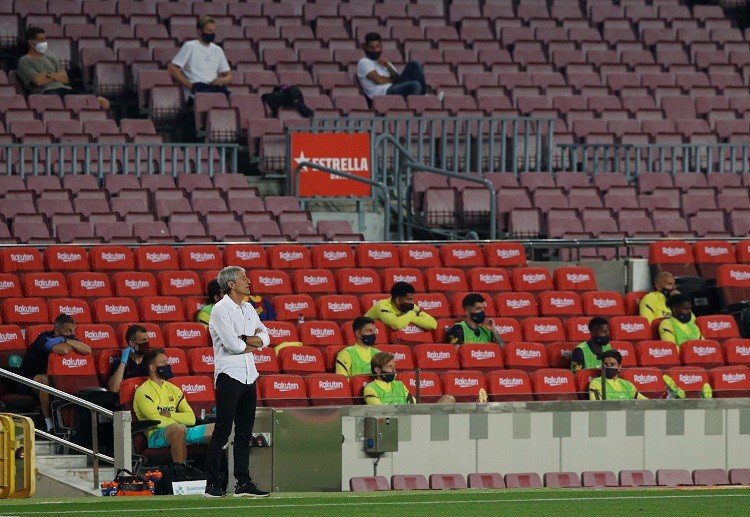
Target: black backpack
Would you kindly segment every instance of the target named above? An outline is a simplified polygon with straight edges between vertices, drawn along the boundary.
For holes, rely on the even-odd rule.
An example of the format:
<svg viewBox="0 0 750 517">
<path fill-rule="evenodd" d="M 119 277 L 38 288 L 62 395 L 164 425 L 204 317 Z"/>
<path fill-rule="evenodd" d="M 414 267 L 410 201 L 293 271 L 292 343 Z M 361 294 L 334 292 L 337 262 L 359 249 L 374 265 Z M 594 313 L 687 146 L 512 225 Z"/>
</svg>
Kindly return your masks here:
<svg viewBox="0 0 750 517">
<path fill-rule="evenodd" d="M 173 482 L 207 480 L 206 474 L 202 471 L 184 463 L 173 463 L 159 469 L 162 475 L 155 488 L 154 495 L 173 495 Z"/>
<path fill-rule="evenodd" d="M 276 117 L 280 108 L 292 108 L 297 110 L 304 118 L 312 118 L 313 112 L 309 107 L 305 105 L 303 95 L 299 88 L 292 85 L 283 84 L 275 87 L 271 93 L 266 93 L 261 96 L 262 101 L 268 106 L 271 111 L 271 116 Z"/>
</svg>

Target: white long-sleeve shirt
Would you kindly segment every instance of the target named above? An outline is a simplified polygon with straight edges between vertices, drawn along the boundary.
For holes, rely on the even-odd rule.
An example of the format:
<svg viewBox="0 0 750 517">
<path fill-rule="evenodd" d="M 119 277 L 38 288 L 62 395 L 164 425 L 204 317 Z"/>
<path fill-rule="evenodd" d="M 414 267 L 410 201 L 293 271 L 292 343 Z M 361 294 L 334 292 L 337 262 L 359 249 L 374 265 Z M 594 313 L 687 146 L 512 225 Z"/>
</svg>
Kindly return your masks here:
<svg viewBox="0 0 750 517">
<path fill-rule="evenodd" d="M 215 381 L 220 373 L 224 373 L 244 384 L 252 384 L 259 376 L 252 353 L 245 353 L 246 344 L 239 336 L 256 336 L 260 338 L 264 347 L 268 346 L 270 339 L 267 329 L 260 320 L 254 307 L 249 303 L 244 301 L 238 305 L 227 295 L 214 305 L 209 321 L 209 328 L 214 350 Z"/>
</svg>

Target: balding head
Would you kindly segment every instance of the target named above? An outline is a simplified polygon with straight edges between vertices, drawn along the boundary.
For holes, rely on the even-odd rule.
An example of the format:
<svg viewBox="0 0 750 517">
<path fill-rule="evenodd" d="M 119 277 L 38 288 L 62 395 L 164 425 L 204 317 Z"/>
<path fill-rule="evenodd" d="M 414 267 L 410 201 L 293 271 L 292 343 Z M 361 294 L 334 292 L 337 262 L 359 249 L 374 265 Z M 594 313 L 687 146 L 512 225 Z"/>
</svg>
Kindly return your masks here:
<svg viewBox="0 0 750 517">
<path fill-rule="evenodd" d="M 666 291 L 670 292 L 674 290 L 676 286 L 675 283 L 675 279 L 672 273 L 665 271 L 661 271 L 655 276 L 654 281 L 655 289 L 658 291 L 665 292 Z"/>
</svg>

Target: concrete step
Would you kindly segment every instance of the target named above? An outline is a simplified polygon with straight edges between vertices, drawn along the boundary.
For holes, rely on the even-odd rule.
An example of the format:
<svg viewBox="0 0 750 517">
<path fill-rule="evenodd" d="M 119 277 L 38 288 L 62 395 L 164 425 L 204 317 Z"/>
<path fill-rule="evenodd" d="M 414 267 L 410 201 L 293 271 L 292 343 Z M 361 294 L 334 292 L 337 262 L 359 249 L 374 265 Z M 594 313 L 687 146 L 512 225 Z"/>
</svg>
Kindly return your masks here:
<svg viewBox="0 0 750 517">
<path fill-rule="evenodd" d="M 93 483 L 94 476 L 93 472 L 93 468 L 89 467 L 90 468 L 84 468 L 78 469 L 72 468 L 65 471 L 68 476 L 80 479 L 87 483 Z M 111 467 L 100 467 L 99 472 L 99 482 L 102 483 L 106 481 L 110 481 L 114 479 L 115 473 L 114 469 Z"/>
<path fill-rule="evenodd" d="M 41 455 L 37 454 L 36 458 L 38 464 L 43 464 L 55 469 L 82 468 L 88 467 L 87 456 L 75 454 L 64 455 L 60 454 L 49 454 Z"/>
</svg>

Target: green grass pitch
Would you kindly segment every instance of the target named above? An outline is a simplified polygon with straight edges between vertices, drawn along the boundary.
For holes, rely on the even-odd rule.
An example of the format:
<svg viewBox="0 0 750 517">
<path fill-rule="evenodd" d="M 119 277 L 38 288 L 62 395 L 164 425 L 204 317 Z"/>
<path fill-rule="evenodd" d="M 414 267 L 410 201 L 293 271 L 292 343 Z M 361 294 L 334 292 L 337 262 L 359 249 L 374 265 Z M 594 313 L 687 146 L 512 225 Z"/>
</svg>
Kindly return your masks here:
<svg viewBox="0 0 750 517">
<path fill-rule="evenodd" d="M 602 490 L 592 489 L 480 490 L 343 493 L 277 493 L 266 499 L 249 499 L 229 497 L 220 499 L 206 499 L 199 496 L 181 497 L 118 497 L 108 498 L 0 500 L 0 516 L 106 516 L 126 516 L 140 513 L 151 516 L 205 517 L 212 513 L 220 516 L 327 516 L 382 515 L 405 516 L 429 515 L 490 516 L 504 515 L 557 516 L 623 516 L 641 515 L 651 517 L 664 515 L 695 516 L 750 516 L 750 488 L 715 489 L 685 489 Z"/>
</svg>

